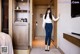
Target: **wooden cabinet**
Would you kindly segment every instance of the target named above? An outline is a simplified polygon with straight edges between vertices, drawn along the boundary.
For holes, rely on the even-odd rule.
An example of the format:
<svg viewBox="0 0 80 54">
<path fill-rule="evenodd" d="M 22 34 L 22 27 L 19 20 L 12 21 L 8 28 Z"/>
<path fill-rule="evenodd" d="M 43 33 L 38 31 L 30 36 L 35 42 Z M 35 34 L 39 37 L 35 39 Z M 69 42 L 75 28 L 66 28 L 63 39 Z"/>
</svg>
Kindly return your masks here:
<svg viewBox="0 0 80 54">
<path fill-rule="evenodd" d="M 16 23 L 15 21 L 14 28 L 13 26 L 14 30 L 13 35 L 14 33 L 13 41 L 14 49 L 28 49 L 29 43 L 28 44 L 29 39 L 28 41 L 29 38 L 28 33 L 28 23 L 22 22 L 18 22 Z"/>
<path fill-rule="evenodd" d="M 63 33 L 63 38 L 64 38 L 70 42 L 74 44 L 79 47 L 80 47 L 80 36 L 75 35 L 71 34 L 69 34 Z"/>
<path fill-rule="evenodd" d="M 13 43 L 14 49 L 20 49 L 25 50 L 23 49 L 28 49 L 29 43 L 29 33 L 28 35 L 29 31 L 28 25 L 29 23 L 29 17 L 30 19 L 29 15 L 30 17 L 29 13 L 30 15 L 29 11 L 30 13 L 29 8 L 30 8 L 29 4 L 29 0 L 22 0 L 24 1 L 18 0 L 13 0 L 15 1 L 13 5 L 13 9 L 14 7 L 13 12 L 14 16 L 13 17 Z"/>
</svg>

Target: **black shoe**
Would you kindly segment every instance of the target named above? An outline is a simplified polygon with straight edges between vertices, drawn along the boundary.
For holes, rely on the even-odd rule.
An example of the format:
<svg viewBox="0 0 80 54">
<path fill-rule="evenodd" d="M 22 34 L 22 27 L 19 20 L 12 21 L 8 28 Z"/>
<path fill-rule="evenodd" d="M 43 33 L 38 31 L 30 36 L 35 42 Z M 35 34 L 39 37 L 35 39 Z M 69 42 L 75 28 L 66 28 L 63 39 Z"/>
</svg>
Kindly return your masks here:
<svg viewBox="0 0 80 54">
<path fill-rule="evenodd" d="M 47 51 L 51 51 L 49 50 L 44 50 Z"/>
</svg>

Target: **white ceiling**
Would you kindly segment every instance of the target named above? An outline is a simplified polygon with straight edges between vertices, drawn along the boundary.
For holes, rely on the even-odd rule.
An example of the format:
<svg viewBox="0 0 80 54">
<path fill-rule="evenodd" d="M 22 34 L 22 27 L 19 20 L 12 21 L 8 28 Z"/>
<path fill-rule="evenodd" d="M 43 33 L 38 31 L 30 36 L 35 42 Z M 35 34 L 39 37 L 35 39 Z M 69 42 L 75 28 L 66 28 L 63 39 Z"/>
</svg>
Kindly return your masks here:
<svg viewBox="0 0 80 54">
<path fill-rule="evenodd" d="M 49 5 L 51 0 L 33 0 L 34 5 Z M 53 5 L 53 0 L 52 3 Z"/>
</svg>

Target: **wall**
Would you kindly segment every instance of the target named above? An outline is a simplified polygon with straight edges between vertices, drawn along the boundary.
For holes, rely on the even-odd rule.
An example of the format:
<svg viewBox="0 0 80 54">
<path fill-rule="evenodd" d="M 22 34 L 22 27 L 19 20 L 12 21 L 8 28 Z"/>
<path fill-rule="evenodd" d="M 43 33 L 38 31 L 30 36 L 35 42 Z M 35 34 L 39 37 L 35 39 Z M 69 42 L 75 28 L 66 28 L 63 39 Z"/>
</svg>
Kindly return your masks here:
<svg viewBox="0 0 80 54">
<path fill-rule="evenodd" d="M 37 23 L 36 27 L 36 31 L 34 32 L 36 32 L 36 36 L 45 36 L 45 33 L 43 32 L 45 32 L 42 27 L 42 17 L 41 19 L 40 14 L 45 14 L 46 6 L 45 8 L 40 6 L 36 6 L 35 9 L 35 13 L 36 11 L 35 16 L 36 20 L 35 20 Z"/>
<path fill-rule="evenodd" d="M 71 43 L 63 38 L 63 33 L 68 33 L 75 32 L 80 33 L 80 17 L 71 18 L 71 2 L 70 4 L 71 0 L 58 0 L 58 14 L 60 14 L 60 18 L 58 22 L 58 33 L 57 31 L 58 37 L 58 46 L 62 49 L 65 54 L 80 54 L 80 47 L 78 47 L 75 45 Z"/>
<path fill-rule="evenodd" d="M 41 15 L 39 14 L 43 14 L 44 15 L 46 11 L 47 7 L 48 6 L 34 6 L 35 10 L 34 8 L 34 16 L 35 20 L 37 23 L 36 27 L 36 31 L 34 32 L 36 32 L 36 36 L 45 36 L 45 31 L 42 27 L 43 18 L 39 16 Z M 53 7 L 52 8 L 53 10 Z"/>
</svg>

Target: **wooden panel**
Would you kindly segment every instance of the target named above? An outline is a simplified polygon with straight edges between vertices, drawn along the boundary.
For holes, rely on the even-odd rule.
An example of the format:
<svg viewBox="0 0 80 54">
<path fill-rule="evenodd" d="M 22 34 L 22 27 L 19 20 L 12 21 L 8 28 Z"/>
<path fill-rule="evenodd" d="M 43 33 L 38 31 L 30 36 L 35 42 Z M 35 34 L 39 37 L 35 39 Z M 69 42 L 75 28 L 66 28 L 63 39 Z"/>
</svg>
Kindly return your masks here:
<svg viewBox="0 0 80 54">
<path fill-rule="evenodd" d="M 57 42 L 58 44 L 57 37 L 57 22 L 58 21 L 54 22 L 54 34 L 53 32 L 54 36 L 54 44 L 56 48 L 58 47 Z M 57 6 L 57 0 L 54 0 L 54 16 L 58 17 L 57 16 L 57 11 L 58 13 Z"/>
<path fill-rule="evenodd" d="M 12 6 L 13 0 L 9 0 L 9 22 L 8 20 L 9 24 L 9 34 L 12 38 L 12 23 L 13 13 L 12 9 L 13 11 L 13 4 Z"/>
<path fill-rule="evenodd" d="M 34 5 L 49 5 L 51 0 L 34 0 Z M 53 2 L 52 1 L 52 3 L 53 3 Z"/>
<path fill-rule="evenodd" d="M 0 1 L 0 33 L 1 31 L 1 18 L 2 14 L 1 16 L 1 12 L 2 8 L 1 10 L 2 5 L 1 4 L 1 0 Z"/>
<path fill-rule="evenodd" d="M 28 44 L 29 46 L 28 41 L 28 25 L 23 25 L 23 23 L 21 27 L 21 25 L 15 25 L 14 28 L 13 32 L 14 31 L 13 33 L 14 35 L 13 34 L 13 39 L 14 49 L 21 49 L 25 50 L 23 49 L 28 49 Z"/>
<path fill-rule="evenodd" d="M 80 46 L 80 39 L 77 38 L 72 36 L 73 35 L 65 34 L 64 32 L 63 36 L 65 39 L 74 44 L 78 46 L 79 48 Z"/>
</svg>

